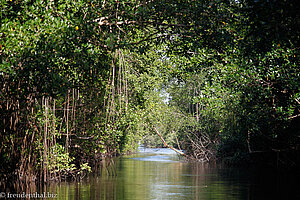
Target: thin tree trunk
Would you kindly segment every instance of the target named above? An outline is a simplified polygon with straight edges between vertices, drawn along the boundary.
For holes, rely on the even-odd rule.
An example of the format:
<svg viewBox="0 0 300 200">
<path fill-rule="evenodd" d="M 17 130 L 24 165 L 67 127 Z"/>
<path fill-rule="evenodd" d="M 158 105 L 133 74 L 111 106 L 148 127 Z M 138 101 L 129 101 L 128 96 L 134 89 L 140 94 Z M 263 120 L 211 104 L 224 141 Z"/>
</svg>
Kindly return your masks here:
<svg viewBox="0 0 300 200">
<path fill-rule="evenodd" d="M 66 134 L 67 134 L 66 137 L 66 142 L 65 147 L 67 152 L 68 152 L 69 144 L 69 89 L 67 95 L 67 100 L 66 115 L 66 129 L 67 127 Z"/>
<path fill-rule="evenodd" d="M 112 115 L 115 109 L 114 99 L 115 97 L 115 84 L 114 86 L 115 78 L 115 64 L 113 60 L 112 66 L 113 64 L 112 68 L 113 66 L 112 73 L 112 89 L 111 100 L 111 104 L 110 109 L 111 107 L 110 113 L 110 117 L 111 115 L 111 113 Z"/>
<path fill-rule="evenodd" d="M 75 111 L 75 88 L 73 88 L 72 91 L 72 106 L 71 113 L 72 111 L 71 115 L 72 113 L 71 118 L 71 120 L 73 123 L 71 130 L 74 130 L 75 128 L 75 113 L 74 115 Z"/>
<path fill-rule="evenodd" d="M 44 133 L 44 140 L 43 144 L 44 150 L 43 163 L 44 163 L 43 167 L 44 173 L 44 182 L 48 181 L 47 180 L 47 167 L 48 169 L 47 162 L 47 151 L 48 147 L 47 143 L 48 127 L 48 99 L 47 97 L 43 100 L 45 100 L 45 116 Z"/>
<path fill-rule="evenodd" d="M 250 145 L 251 134 L 249 130 L 248 129 L 247 142 L 248 152 L 251 153 L 252 153 L 252 151 Z"/>
<path fill-rule="evenodd" d="M 175 148 L 166 143 L 166 142 L 159 132 L 156 128 L 157 127 L 153 126 L 152 127 L 155 132 L 160 138 L 166 147 L 167 147 L 173 150 L 183 156 L 188 157 L 190 156 L 188 156 L 184 153 L 179 150 L 178 150 Z"/>
<path fill-rule="evenodd" d="M 179 149 L 181 151 L 182 150 L 180 146 L 179 141 L 175 132 L 173 130 L 172 132 L 175 136 L 176 141 Z"/>
<path fill-rule="evenodd" d="M 51 146 L 54 147 L 52 146 L 56 147 L 56 130 L 55 115 L 55 111 L 56 101 L 57 100 L 53 99 L 53 108 L 52 112 L 53 114 L 52 129 L 52 142 Z M 51 154 L 52 159 L 52 163 L 56 163 L 56 159 L 57 159 L 55 155 Z M 54 168 L 53 173 L 54 171 L 54 177 L 56 181 L 57 179 L 56 172 Z"/>
<path fill-rule="evenodd" d="M 122 54 L 123 69 L 123 82 L 124 92 L 125 108 L 125 112 L 127 112 L 128 102 L 128 97 L 127 82 L 127 70 L 125 60 L 123 55 Z"/>
<path fill-rule="evenodd" d="M 119 111 L 121 114 L 122 110 L 122 78 L 121 74 L 122 68 L 122 64 L 121 53 L 119 50 L 119 72 L 118 76 L 119 82 L 118 91 L 119 95 L 118 93 L 119 97 Z"/>
<path fill-rule="evenodd" d="M 199 122 L 199 104 L 197 101 L 196 106 L 196 121 Z"/>
<path fill-rule="evenodd" d="M 103 112 L 105 113 L 105 126 L 106 126 L 108 119 L 109 121 L 110 104 L 111 88 L 111 80 L 112 68 L 110 68 L 109 78 L 105 92 L 104 100 L 104 104 L 103 108 L 104 108 Z M 108 96 L 107 98 L 107 94 L 108 92 Z M 112 64 L 113 66 L 113 61 Z"/>
</svg>

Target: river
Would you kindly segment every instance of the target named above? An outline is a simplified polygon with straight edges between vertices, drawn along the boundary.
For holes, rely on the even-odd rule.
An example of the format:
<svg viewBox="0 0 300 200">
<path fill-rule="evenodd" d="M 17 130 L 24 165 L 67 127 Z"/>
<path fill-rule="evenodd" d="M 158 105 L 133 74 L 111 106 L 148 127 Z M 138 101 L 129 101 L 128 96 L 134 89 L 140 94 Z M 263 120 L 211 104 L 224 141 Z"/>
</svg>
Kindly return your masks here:
<svg viewBox="0 0 300 200">
<path fill-rule="evenodd" d="M 157 149 L 139 148 L 140 152 L 136 154 L 124 156 L 114 159 L 109 166 L 100 170 L 98 174 L 93 174 L 79 182 L 65 182 L 58 184 L 51 184 L 40 192 L 49 192 L 53 194 L 57 194 L 57 199 L 84 199 L 121 200 L 142 200 L 144 199 L 159 200 L 172 199 L 170 200 L 214 199 L 295 199 L 297 187 L 291 183 L 289 178 L 274 173 L 269 170 L 257 170 L 246 168 L 228 168 L 220 166 L 215 166 L 182 161 L 176 153 L 169 149 Z"/>
</svg>

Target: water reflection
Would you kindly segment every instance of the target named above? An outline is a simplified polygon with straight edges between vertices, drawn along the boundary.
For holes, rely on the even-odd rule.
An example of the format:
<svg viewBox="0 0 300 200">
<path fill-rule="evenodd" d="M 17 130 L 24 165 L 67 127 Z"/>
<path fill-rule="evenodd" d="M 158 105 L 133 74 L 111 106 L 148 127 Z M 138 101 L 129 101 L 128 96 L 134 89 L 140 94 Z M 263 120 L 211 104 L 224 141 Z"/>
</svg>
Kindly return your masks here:
<svg viewBox="0 0 300 200">
<path fill-rule="evenodd" d="M 57 199 L 84 199 L 123 200 L 164 199 L 180 200 L 195 199 L 298 199 L 295 195 L 299 195 L 295 175 L 291 176 L 277 174 L 266 170 L 238 169 L 226 168 L 218 166 L 205 165 L 200 163 L 188 163 L 181 160 L 173 151 L 164 149 L 142 149 L 141 153 L 122 157 L 115 159 L 114 162 L 103 163 L 109 167 L 102 167 L 98 174 L 91 175 L 86 179 L 79 182 L 73 182 L 53 183 L 44 187 L 38 187 L 34 186 L 30 189 L 25 190 L 24 188 L 18 191 L 28 191 L 32 193 L 37 191 L 40 193 L 46 192 L 57 194 Z M 292 181 L 294 177 L 295 182 Z"/>
<path fill-rule="evenodd" d="M 114 177 L 105 175 L 99 176 L 92 176 L 85 182 L 78 184 L 75 191 L 69 190 L 68 198 L 83 199 L 135 199 L 139 200 L 144 199 L 171 199 L 173 200 L 202 199 L 286 199 L 295 191 L 280 184 L 280 180 L 275 180 L 270 177 L 277 177 L 273 176 L 269 177 L 267 172 L 260 174 L 256 172 L 255 173 L 248 169 L 229 169 L 218 166 L 205 165 L 200 163 L 188 163 L 181 160 L 172 150 L 166 149 L 140 149 L 140 153 L 136 155 L 125 156 L 115 160 L 115 167 L 117 176 Z M 59 195 L 63 200 L 68 194 L 59 192 Z M 275 184 L 281 185 L 279 192 L 275 191 L 279 188 Z M 77 196 L 72 195 L 76 192 Z"/>
</svg>

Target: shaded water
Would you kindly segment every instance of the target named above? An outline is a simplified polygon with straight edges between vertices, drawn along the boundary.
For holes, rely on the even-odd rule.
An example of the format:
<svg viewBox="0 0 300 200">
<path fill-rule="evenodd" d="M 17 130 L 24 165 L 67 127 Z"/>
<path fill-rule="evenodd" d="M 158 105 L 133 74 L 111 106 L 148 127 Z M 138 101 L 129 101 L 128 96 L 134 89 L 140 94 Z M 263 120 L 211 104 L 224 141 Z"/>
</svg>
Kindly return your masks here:
<svg viewBox="0 0 300 200">
<path fill-rule="evenodd" d="M 138 154 L 126 156 L 114 159 L 114 163 L 107 168 L 103 168 L 102 173 L 91 175 L 86 179 L 79 182 L 65 182 L 57 184 L 51 184 L 43 189 L 40 189 L 39 193 L 44 193 L 57 194 L 57 199 L 84 199 L 122 200 L 165 199 L 179 200 L 202 199 L 284 199 L 297 199 L 295 195 L 299 195 L 297 183 L 292 183 L 290 177 L 272 172 L 268 170 L 236 169 L 205 165 L 200 163 L 190 163 L 182 161 L 172 150 L 166 149 L 153 149 L 141 148 Z"/>
<path fill-rule="evenodd" d="M 281 177 L 268 171 L 256 171 L 249 169 L 232 169 L 214 166 L 210 166 L 199 163 L 187 163 L 179 159 L 178 155 L 169 149 L 156 149 L 140 148 L 140 153 L 134 155 L 124 156 L 116 159 L 113 167 L 101 175 L 95 176 L 91 176 L 85 181 L 74 183 L 65 183 L 47 188 L 48 191 L 56 192 L 58 195 L 58 199 L 110 199 L 123 200 L 164 199 L 180 200 L 201 199 L 296 199 L 293 195 L 297 189 L 290 182 L 288 178 Z"/>
</svg>

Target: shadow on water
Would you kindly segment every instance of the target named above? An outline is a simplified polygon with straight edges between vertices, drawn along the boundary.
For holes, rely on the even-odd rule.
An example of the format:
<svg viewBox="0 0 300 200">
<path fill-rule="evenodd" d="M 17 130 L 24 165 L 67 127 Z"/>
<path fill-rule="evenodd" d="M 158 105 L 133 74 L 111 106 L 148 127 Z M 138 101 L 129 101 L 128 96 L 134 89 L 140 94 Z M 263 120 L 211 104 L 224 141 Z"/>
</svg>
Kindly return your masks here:
<svg viewBox="0 0 300 200">
<path fill-rule="evenodd" d="M 297 178 L 296 174 L 287 174 L 279 173 L 265 169 L 233 168 L 227 168 L 223 166 L 184 162 L 178 155 L 171 150 L 167 149 L 154 149 L 140 148 L 140 152 L 137 154 L 125 156 L 109 160 L 103 161 L 102 165 L 97 172 L 80 181 L 74 182 L 70 182 L 52 183 L 42 187 L 38 187 L 34 185 L 28 186 L 29 190 L 15 185 L 10 191 L 18 193 L 24 192 L 31 192 L 57 194 L 57 199 L 113 199 L 120 200 L 125 199 L 132 200 L 136 199 L 140 200 L 145 199 L 178 199 L 182 200 L 189 199 L 290 199 L 299 199 L 295 195 L 299 197 Z M 0 191 L 8 191 L 8 189 L 4 190 Z"/>
</svg>

